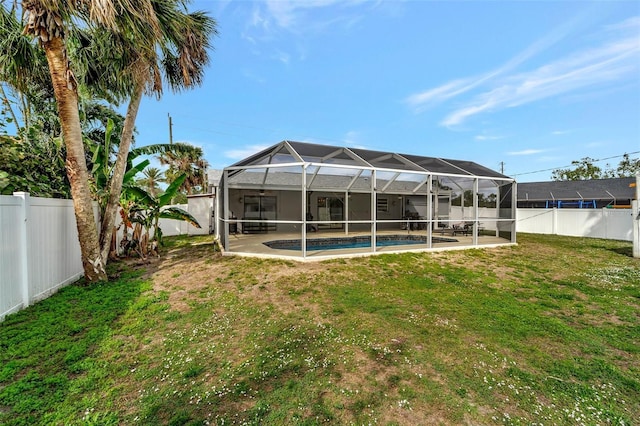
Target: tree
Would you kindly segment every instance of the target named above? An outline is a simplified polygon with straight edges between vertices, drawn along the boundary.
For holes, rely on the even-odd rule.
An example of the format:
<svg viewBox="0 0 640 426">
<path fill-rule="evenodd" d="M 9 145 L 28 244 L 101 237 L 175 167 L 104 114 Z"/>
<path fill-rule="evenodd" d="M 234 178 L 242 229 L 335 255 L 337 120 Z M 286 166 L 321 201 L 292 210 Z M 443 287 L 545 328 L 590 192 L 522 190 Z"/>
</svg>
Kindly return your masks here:
<svg viewBox="0 0 640 426">
<path fill-rule="evenodd" d="M 161 87 L 159 63 L 178 74 L 170 79 L 171 85 L 187 87 L 198 82 L 207 61 L 208 37 L 215 29 L 210 18 L 201 13 L 192 14 L 185 25 L 180 24 L 182 2 L 178 0 L 101 1 L 79 0 L 68 2 L 49 0 L 26 0 L 21 3 L 25 19 L 24 32 L 38 40 L 45 53 L 57 104 L 59 117 L 66 148 L 66 167 L 73 198 L 85 277 L 90 282 L 106 280 L 105 263 L 122 184 L 127 155 L 132 137 L 136 114 L 144 88 L 151 87 L 153 92 L 160 93 Z M 93 215 L 78 107 L 78 79 L 81 75 L 94 81 L 103 80 L 103 85 L 118 81 L 122 75 L 122 82 L 113 86 L 121 91 L 128 83 L 134 83 L 121 140 L 120 150 L 110 182 L 108 207 L 103 224 L 106 251 L 102 254 Z M 115 42 L 113 50 L 84 49 L 87 38 L 67 36 L 80 28 L 94 30 L 96 34 Z M 77 50 L 79 57 L 88 52 L 101 59 L 83 64 L 87 73 L 78 73 L 67 54 L 72 41 L 77 41 L 82 48 Z M 120 66 L 112 67 L 112 72 L 99 74 L 90 66 L 107 63 L 106 51 Z M 162 40 L 174 41 L 179 48 L 173 51 L 168 43 L 163 45 Z"/>
<path fill-rule="evenodd" d="M 137 179 L 137 184 L 146 190 L 151 196 L 156 197 L 161 190 L 159 184 L 166 182 L 166 180 L 163 175 L 165 174 L 158 168 L 156 167 L 146 167 L 142 172 L 144 177 L 138 180 Z"/>
<path fill-rule="evenodd" d="M 629 154 L 625 153 L 616 170 L 615 173 L 617 177 L 633 177 L 640 172 L 640 158 L 632 159 L 629 158 Z"/>
<path fill-rule="evenodd" d="M 0 97 L 2 102 L 3 114 L 9 117 L 7 121 L 15 126 L 17 135 L 21 129 L 31 128 L 31 118 L 33 113 L 39 113 L 43 110 L 49 110 L 54 102 L 51 80 L 47 71 L 47 61 L 43 51 L 34 44 L 29 37 L 22 34 L 23 26 L 17 16 L 17 11 L 15 3 L 10 10 L 0 6 Z M 30 134 L 23 134 L 20 139 L 24 139 Z"/>
<path fill-rule="evenodd" d="M 60 2 L 52 0 L 23 0 L 22 5 L 25 20 L 23 32 L 38 40 L 45 53 L 54 93 L 56 100 L 62 133 L 66 148 L 66 168 L 72 195 L 85 278 L 90 282 L 107 280 L 104 262 L 102 258 L 93 211 L 88 172 L 85 156 L 78 105 L 78 83 L 67 55 L 66 34 L 79 22 L 90 24 L 103 25 L 110 29 L 117 29 L 116 8 L 121 15 L 129 17 L 143 16 L 145 11 L 149 10 L 148 3 L 140 1 L 135 5 L 125 1 L 120 2 L 117 9 L 112 1 L 100 1 L 80 0 L 72 2 Z M 154 27 L 154 17 L 145 17 L 149 25 Z M 142 26 L 144 22 L 138 19 L 137 24 Z"/>
<path fill-rule="evenodd" d="M 30 141 L 21 141 L 9 136 L 0 135 L 0 157 L 2 161 L 0 165 L 0 193 L 9 195 L 17 191 L 28 192 L 34 196 L 58 198 L 68 198 L 70 194 L 70 188 L 65 174 L 62 142 L 59 138 L 51 142 L 44 143 L 39 139 L 34 139 Z"/>
<path fill-rule="evenodd" d="M 196 86 L 201 84 L 205 67 L 209 63 L 210 37 L 216 33 L 216 22 L 202 12 L 186 13 L 183 1 L 151 1 L 159 26 L 159 32 L 152 38 L 146 40 L 134 39 L 120 40 L 123 68 L 115 71 L 125 71 L 131 78 L 133 84 L 118 153 L 112 176 L 109 183 L 109 198 L 101 226 L 100 237 L 101 251 L 103 258 L 107 258 L 119 203 L 122 181 L 134 126 L 142 95 L 146 91 L 160 96 L 162 92 L 162 73 L 166 76 L 170 87 L 175 91 Z"/>
<path fill-rule="evenodd" d="M 563 169 L 561 168 L 557 169 L 552 172 L 552 179 L 556 181 L 569 181 L 580 180 L 601 179 L 621 177 L 631 177 L 640 171 L 640 159 L 630 159 L 628 154 L 624 154 L 617 168 L 614 170 L 607 164 L 605 170 L 593 164 L 596 160 L 586 157 L 578 161 L 572 161 L 572 168 Z"/>
<path fill-rule="evenodd" d="M 154 247 L 162 243 L 162 231 L 158 222 L 162 218 L 185 221 L 200 229 L 199 223 L 190 213 L 177 207 L 167 207 L 187 176 L 183 174 L 170 184 L 164 193 L 156 197 L 137 185 L 128 186 L 123 192 L 121 202 L 123 206 L 123 222 L 127 228 L 133 228 L 133 222 L 138 224 L 129 241 L 125 230 L 125 241 L 138 251 L 142 257 L 146 254 L 148 246 Z M 153 228 L 153 237 L 149 240 L 149 232 Z"/>
<path fill-rule="evenodd" d="M 186 178 L 180 187 L 179 190 L 188 195 L 190 194 L 206 192 L 207 186 L 207 181 L 206 172 L 208 165 L 207 161 L 203 157 L 203 152 L 201 148 L 183 144 L 191 148 L 180 152 L 166 152 L 159 157 L 160 163 L 169 167 L 166 173 L 167 181 L 171 181 L 184 174 Z"/>
</svg>

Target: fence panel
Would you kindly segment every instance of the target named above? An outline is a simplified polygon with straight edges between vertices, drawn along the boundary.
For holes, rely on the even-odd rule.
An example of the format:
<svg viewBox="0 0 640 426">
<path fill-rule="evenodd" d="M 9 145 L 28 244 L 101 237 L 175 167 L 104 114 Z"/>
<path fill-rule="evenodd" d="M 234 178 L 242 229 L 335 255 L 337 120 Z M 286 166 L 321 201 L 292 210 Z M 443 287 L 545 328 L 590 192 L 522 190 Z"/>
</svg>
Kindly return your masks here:
<svg viewBox="0 0 640 426">
<path fill-rule="evenodd" d="M 25 193 L 16 193 L 12 196 L 0 196 L 0 283 L 0 321 L 6 316 L 50 295 L 62 287 L 80 278 L 83 272 L 73 204 L 71 200 L 51 199 L 32 197 Z"/>
<path fill-rule="evenodd" d="M 187 225 L 187 231 L 188 235 L 206 235 L 212 232 L 211 226 L 212 222 L 212 217 L 214 206 L 214 198 L 211 196 L 203 196 L 201 197 L 193 197 L 189 199 L 187 209 L 192 216 L 197 220 L 201 227 L 202 228 L 197 228 L 191 225 Z"/>
<path fill-rule="evenodd" d="M 190 213 L 200 224 L 201 228 L 197 228 L 184 221 L 180 221 L 167 219 L 160 219 L 159 224 L 164 236 L 189 235 L 206 235 L 210 233 L 210 225 L 213 208 L 213 197 L 194 197 L 189 199 L 188 204 L 179 204 L 166 207 L 178 207 Z"/>
<path fill-rule="evenodd" d="M 630 241 L 633 241 L 632 229 L 633 221 L 631 210 L 595 209 L 540 209 L 518 208 L 517 213 L 517 231 L 530 233 L 549 234 Z"/>
<path fill-rule="evenodd" d="M 79 244 L 73 204 L 72 200 L 50 199 L 31 197 L 29 257 L 29 274 L 31 302 L 43 299 L 60 288 L 80 278 L 83 273 L 80 248 Z"/>
<path fill-rule="evenodd" d="M 7 315 L 22 308 L 23 300 L 23 291 L 21 286 L 22 278 L 20 237 L 18 225 L 23 218 L 22 215 L 21 199 L 12 196 L 0 195 L 0 321 Z"/>
<path fill-rule="evenodd" d="M 602 238 L 629 241 L 633 241 L 633 213 L 631 209 L 603 209 L 606 219 L 605 224 L 606 226 L 605 237 Z"/>
<path fill-rule="evenodd" d="M 162 231 L 163 236 L 168 236 L 187 235 L 187 222 L 170 219 L 159 219 L 159 226 Z M 183 210 L 188 211 L 188 204 L 177 204 L 167 206 L 167 208 L 172 207 L 177 207 Z"/>
<path fill-rule="evenodd" d="M 517 231 L 520 232 L 547 234 L 555 234 L 555 229 L 554 223 L 555 221 L 555 215 L 553 209 L 517 209 Z"/>
</svg>

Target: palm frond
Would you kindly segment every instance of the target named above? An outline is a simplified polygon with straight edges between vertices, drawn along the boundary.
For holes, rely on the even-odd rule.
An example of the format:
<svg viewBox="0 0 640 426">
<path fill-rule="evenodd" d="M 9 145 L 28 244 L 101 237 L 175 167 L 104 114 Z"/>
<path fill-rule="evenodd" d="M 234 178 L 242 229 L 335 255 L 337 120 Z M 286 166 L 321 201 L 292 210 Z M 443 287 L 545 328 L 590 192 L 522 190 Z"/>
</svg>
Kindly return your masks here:
<svg viewBox="0 0 640 426">
<path fill-rule="evenodd" d="M 130 151 L 129 155 L 129 159 L 132 159 L 138 156 L 143 155 L 162 155 L 166 153 L 190 153 L 199 148 L 193 146 L 185 143 L 179 142 L 171 144 L 154 144 L 135 148 Z"/>
</svg>

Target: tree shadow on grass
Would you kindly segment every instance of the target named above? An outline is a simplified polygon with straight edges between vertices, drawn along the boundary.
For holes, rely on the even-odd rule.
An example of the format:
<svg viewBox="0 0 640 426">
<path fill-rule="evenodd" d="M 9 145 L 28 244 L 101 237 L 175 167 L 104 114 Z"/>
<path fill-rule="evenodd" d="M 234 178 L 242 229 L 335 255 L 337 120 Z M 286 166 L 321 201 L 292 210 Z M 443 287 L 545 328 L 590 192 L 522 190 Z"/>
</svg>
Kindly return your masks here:
<svg viewBox="0 0 640 426">
<path fill-rule="evenodd" d="M 622 247 L 610 248 L 609 250 L 620 255 L 622 255 L 628 257 L 633 257 L 633 249 L 632 245 L 627 247 Z"/>
<path fill-rule="evenodd" d="M 72 393 L 77 393 L 87 386 L 92 386 L 90 377 L 96 370 L 94 353 L 117 326 L 118 321 L 141 292 L 142 281 L 136 271 L 125 271 L 114 281 L 89 285 L 85 285 L 82 280 L 68 286 L 52 296 L 24 310 L 9 316 L 0 325 L 0 424 L 25 424 L 64 423 L 64 416 L 56 418 L 54 413 L 62 413 L 65 409 L 65 402 L 73 398 Z"/>
</svg>

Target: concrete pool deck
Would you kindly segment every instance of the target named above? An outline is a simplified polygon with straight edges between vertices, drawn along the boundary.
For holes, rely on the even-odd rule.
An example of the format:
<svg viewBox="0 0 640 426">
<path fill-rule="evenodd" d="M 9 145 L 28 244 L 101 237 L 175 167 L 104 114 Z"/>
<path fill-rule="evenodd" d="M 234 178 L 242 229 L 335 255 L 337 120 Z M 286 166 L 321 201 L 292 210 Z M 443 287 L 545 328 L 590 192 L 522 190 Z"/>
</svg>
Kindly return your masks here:
<svg viewBox="0 0 640 426">
<path fill-rule="evenodd" d="M 374 253 L 371 247 L 360 248 L 328 249 L 320 249 L 308 250 L 304 259 L 301 250 L 280 249 L 272 248 L 263 243 L 275 240 L 301 240 L 301 233 L 275 232 L 258 234 L 229 234 L 229 250 L 224 253 L 230 255 L 241 255 L 261 257 L 270 257 L 300 260 L 323 260 L 338 257 L 346 257 L 367 256 Z M 469 235 L 444 236 L 448 239 L 454 239 L 458 241 L 437 242 L 435 240 L 430 248 L 428 244 L 413 244 L 376 247 L 375 254 L 384 253 L 417 252 L 454 250 L 512 245 L 510 240 L 492 235 L 488 235 L 478 235 L 477 245 L 473 245 L 473 237 Z M 362 236 L 370 236 L 370 232 L 355 231 L 347 233 L 343 230 L 320 230 L 316 232 L 307 232 L 307 239 L 326 238 L 338 238 Z M 376 235 L 415 235 L 426 236 L 426 231 L 385 230 L 378 231 Z M 443 237 L 435 231 L 431 236 L 435 239 Z"/>
</svg>

